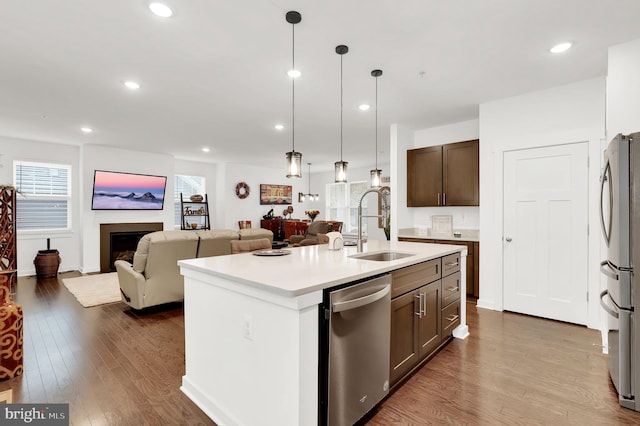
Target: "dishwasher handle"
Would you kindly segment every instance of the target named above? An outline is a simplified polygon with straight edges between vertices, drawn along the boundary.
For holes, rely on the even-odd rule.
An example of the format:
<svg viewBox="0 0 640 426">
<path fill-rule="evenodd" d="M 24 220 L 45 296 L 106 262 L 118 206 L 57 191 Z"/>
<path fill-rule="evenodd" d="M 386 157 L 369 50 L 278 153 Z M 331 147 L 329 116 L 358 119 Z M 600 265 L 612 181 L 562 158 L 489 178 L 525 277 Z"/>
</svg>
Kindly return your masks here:
<svg viewBox="0 0 640 426">
<path fill-rule="evenodd" d="M 385 287 L 378 291 L 369 295 L 357 298 L 350 300 L 338 302 L 332 304 L 332 312 L 341 312 L 353 309 L 376 302 L 390 293 L 391 286 L 388 283 Z"/>
</svg>

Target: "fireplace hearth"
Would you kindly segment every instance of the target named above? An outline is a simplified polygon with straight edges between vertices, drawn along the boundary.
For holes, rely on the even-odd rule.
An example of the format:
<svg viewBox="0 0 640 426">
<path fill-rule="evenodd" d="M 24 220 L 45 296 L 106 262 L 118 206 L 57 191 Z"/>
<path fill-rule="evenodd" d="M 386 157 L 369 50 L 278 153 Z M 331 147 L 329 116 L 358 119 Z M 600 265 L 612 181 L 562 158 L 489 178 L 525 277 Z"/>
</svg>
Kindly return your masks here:
<svg viewBox="0 0 640 426">
<path fill-rule="evenodd" d="M 151 223 L 126 223 L 104 224 L 100 224 L 100 270 L 102 273 L 115 271 L 114 261 L 119 260 L 132 261 L 138 242 L 142 236 L 151 232 L 163 230 L 163 222 L 153 222 Z"/>
</svg>

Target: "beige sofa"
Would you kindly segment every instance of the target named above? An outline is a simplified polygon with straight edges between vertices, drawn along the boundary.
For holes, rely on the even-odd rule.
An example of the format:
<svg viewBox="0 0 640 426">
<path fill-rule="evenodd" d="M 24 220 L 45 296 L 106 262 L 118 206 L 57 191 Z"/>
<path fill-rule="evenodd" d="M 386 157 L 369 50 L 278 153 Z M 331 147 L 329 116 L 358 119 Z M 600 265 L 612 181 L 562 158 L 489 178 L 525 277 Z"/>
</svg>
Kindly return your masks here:
<svg viewBox="0 0 640 426">
<path fill-rule="evenodd" d="M 252 239 L 267 238 L 273 242 L 273 233 L 268 230 L 258 228 L 237 231 L 229 230 L 186 231 L 178 230 L 153 232 L 143 236 L 140 240 L 133 258 L 133 264 L 120 260 L 115 262 L 123 301 L 135 309 L 141 309 L 171 302 L 182 301 L 184 297 L 184 281 L 177 263 L 180 260 L 231 254 L 231 241 L 241 239 Z"/>
</svg>

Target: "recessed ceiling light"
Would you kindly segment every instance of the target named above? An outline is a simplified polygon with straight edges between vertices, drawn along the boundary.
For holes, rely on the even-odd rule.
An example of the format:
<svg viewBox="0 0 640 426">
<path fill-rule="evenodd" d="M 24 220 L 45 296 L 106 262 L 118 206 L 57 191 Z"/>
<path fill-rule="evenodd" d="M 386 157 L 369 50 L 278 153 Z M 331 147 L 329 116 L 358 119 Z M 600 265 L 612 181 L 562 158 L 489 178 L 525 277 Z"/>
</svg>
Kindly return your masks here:
<svg viewBox="0 0 640 426">
<path fill-rule="evenodd" d="M 210 148 L 208 147 L 203 147 L 202 149 L 203 153 L 204 151 L 205 153 L 210 152 Z"/>
<path fill-rule="evenodd" d="M 287 73 L 288 76 L 292 78 L 297 78 L 301 76 L 301 72 L 298 70 L 292 69 L 294 70 L 289 70 Z"/>
<path fill-rule="evenodd" d="M 167 6 L 164 4 L 155 2 L 149 4 L 149 8 L 155 15 L 166 18 L 172 16 L 173 14 L 172 10 Z"/>
<path fill-rule="evenodd" d="M 277 124 L 273 127 L 277 130 L 282 130 L 284 129 L 284 125 L 280 124 Z"/>
<path fill-rule="evenodd" d="M 360 104 L 358 108 L 362 111 L 366 111 L 370 109 L 370 105 L 366 104 Z"/>
<path fill-rule="evenodd" d="M 572 47 L 572 43 L 568 42 L 564 42 L 556 45 L 551 48 L 550 51 L 552 53 L 561 53 L 566 51 L 570 48 Z"/>
<path fill-rule="evenodd" d="M 80 130 L 84 133 L 92 133 L 93 131 L 93 129 L 89 127 L 82 127 Z"/>
<path fill-rule="evenodd" d="M 124 84 L 126 87 L 132 90 L 136 90 L 140 88 L 140 84 L 134 81 L 125 81 Z"/>
</svg>

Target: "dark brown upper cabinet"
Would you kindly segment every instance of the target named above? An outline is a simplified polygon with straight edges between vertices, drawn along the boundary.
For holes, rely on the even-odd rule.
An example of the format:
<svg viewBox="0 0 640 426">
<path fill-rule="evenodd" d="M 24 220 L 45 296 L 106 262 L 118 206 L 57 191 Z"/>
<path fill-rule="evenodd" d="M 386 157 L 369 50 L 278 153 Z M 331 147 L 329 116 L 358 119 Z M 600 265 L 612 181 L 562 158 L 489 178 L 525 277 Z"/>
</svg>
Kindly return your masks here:
<svg viewBox="0 0 640 426">
<path fill-rule="evenodd" d="M 407 150 L 407 207 L 456 206 L 479 206 L 479 140 L 471 140 L 462 142 L 422 148 Z"/>
</svg>

